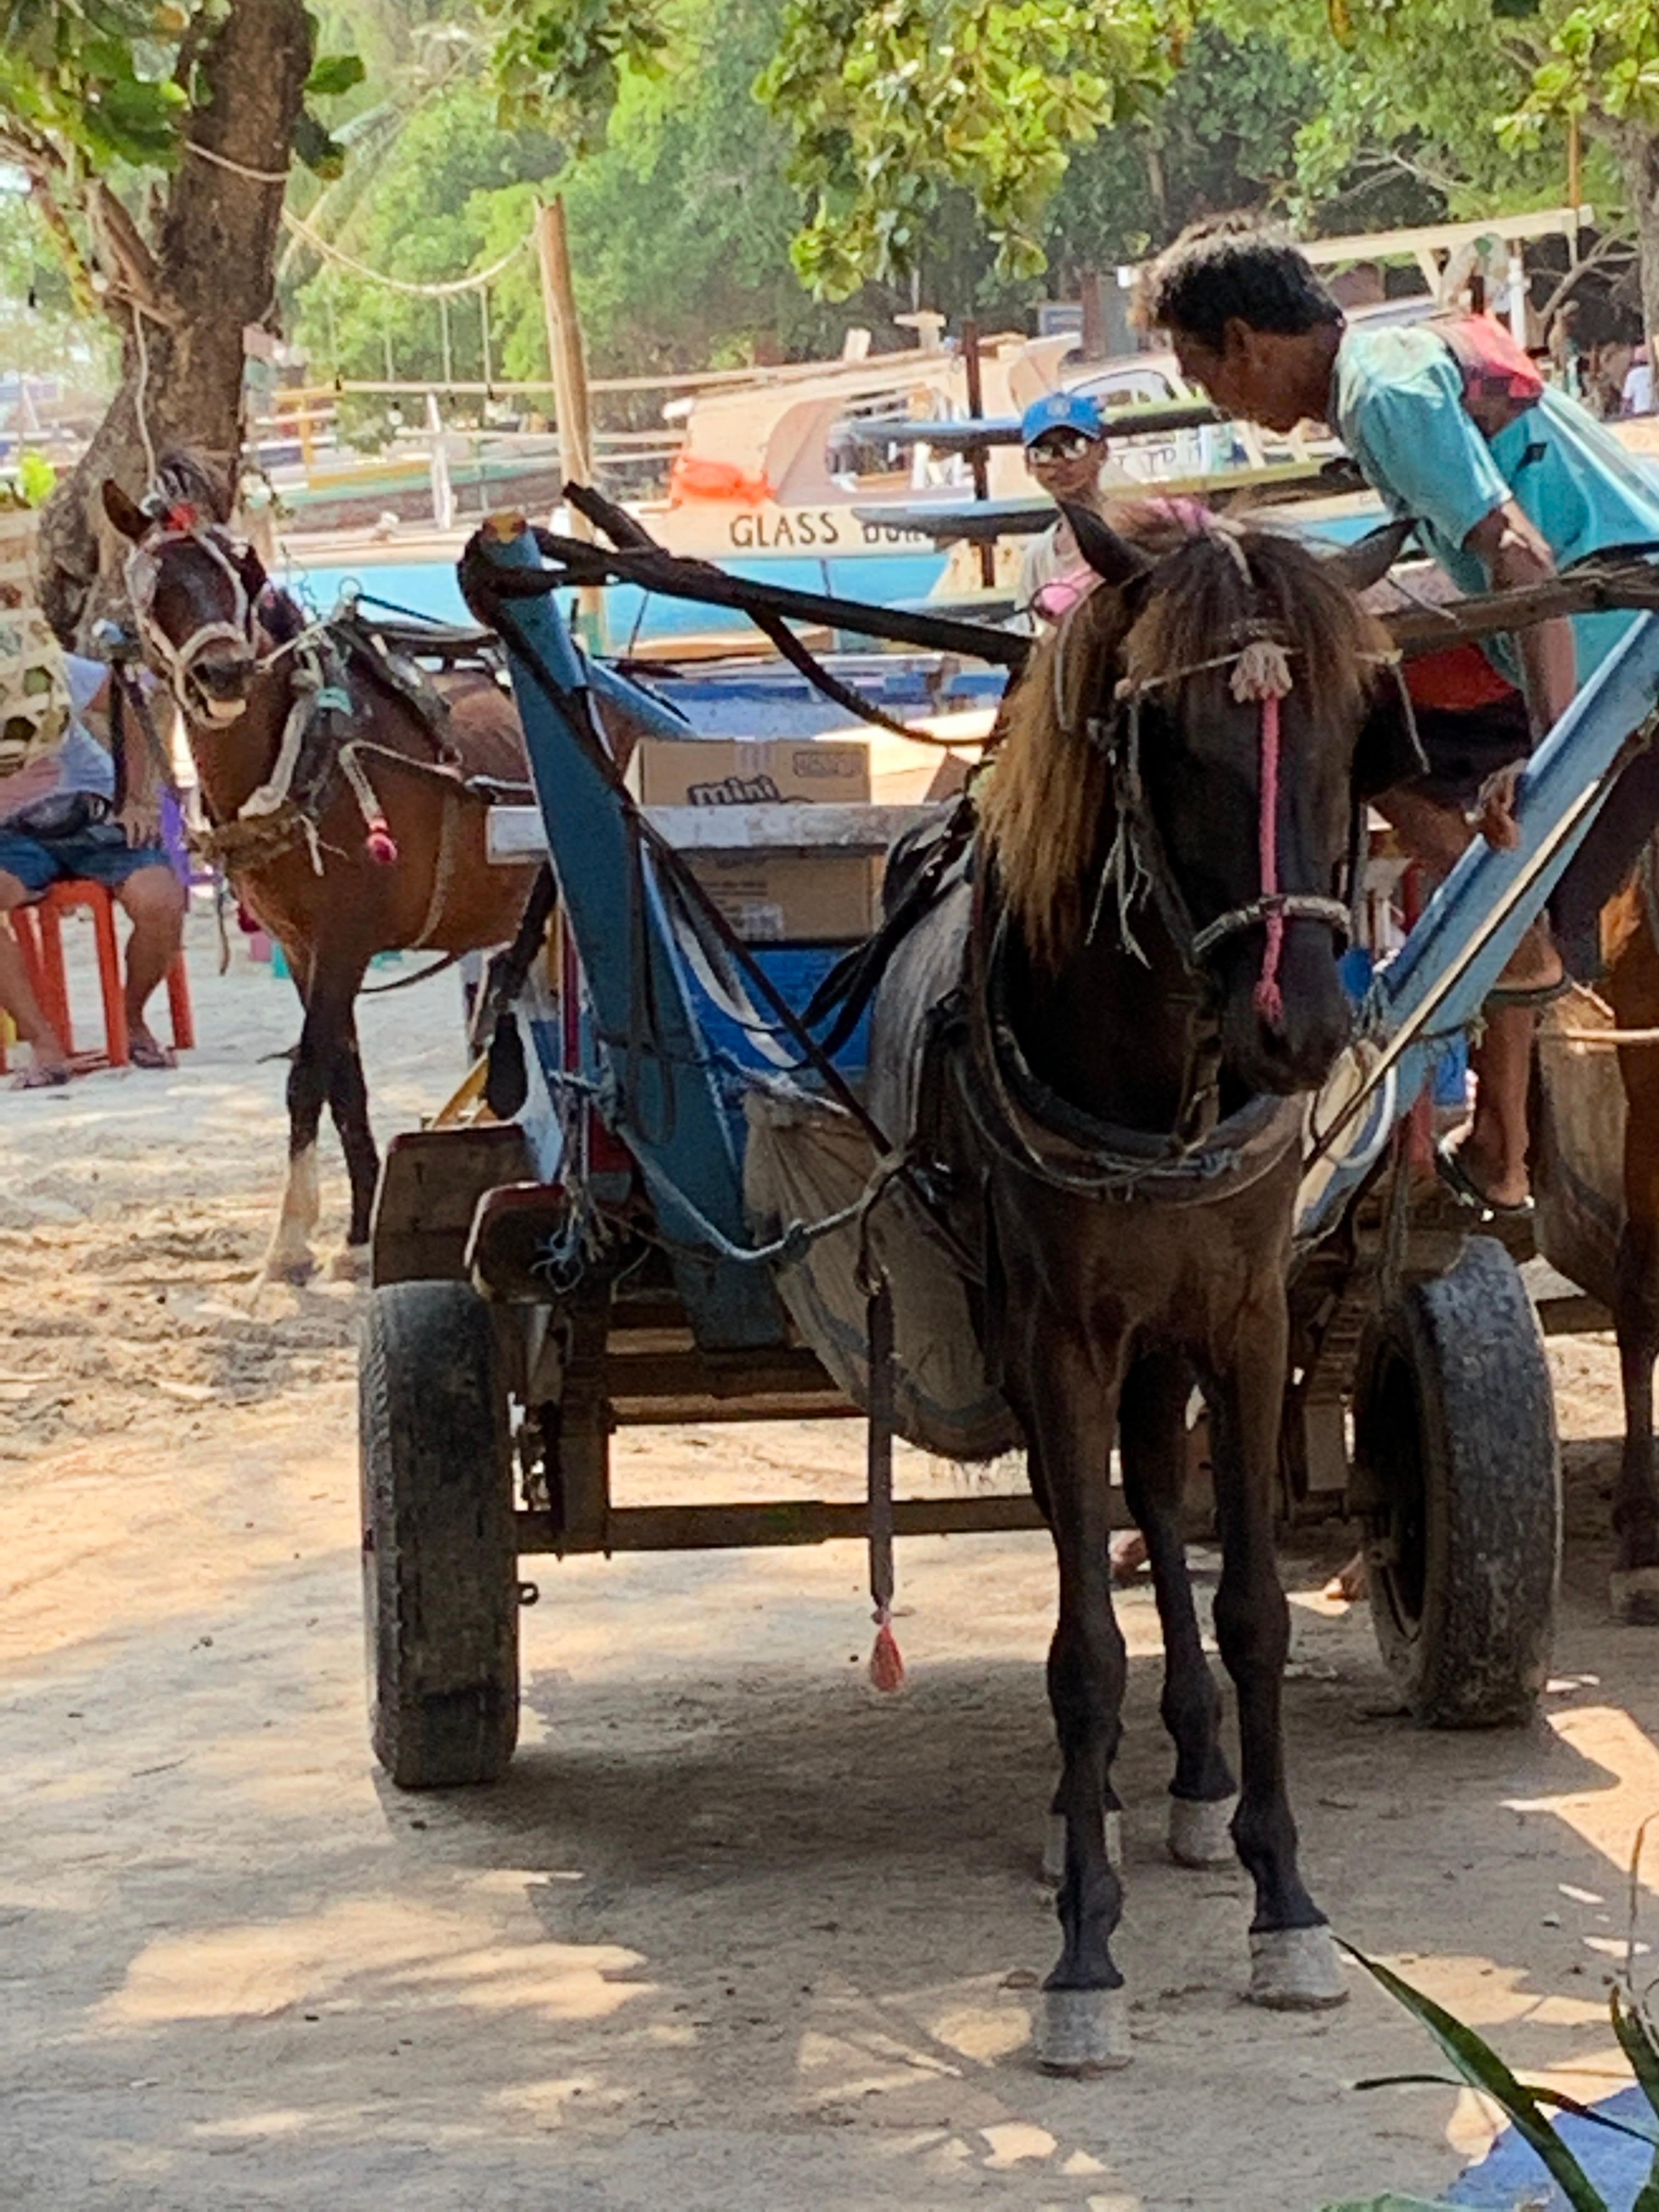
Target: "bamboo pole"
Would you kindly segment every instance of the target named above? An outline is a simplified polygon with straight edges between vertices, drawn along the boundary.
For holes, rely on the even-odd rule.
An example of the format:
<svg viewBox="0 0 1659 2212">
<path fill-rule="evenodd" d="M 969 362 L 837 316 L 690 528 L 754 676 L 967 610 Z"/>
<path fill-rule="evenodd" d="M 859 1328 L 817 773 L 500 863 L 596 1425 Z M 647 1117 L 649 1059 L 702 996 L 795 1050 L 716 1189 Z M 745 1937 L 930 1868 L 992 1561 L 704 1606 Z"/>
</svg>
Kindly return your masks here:
<svg viewBox="0 0 1659 2212">
<path fill-rule="evenodd" d="M 536 228 L 538 258 L 564 479 L 587 485 L 592 481 L 591 418 L 585 357 L 573 283 L 562 197 L 556 196 L 538 208 Z M 579 615 L 589 647 L 601 649 L 604 642 L 604 600 L 600 587 L 584 585 L 578 594 Z M 591 542 L 592 527 L 585 517 L 573 511 L 568 522 L 572 536 Z"/>
</svg>

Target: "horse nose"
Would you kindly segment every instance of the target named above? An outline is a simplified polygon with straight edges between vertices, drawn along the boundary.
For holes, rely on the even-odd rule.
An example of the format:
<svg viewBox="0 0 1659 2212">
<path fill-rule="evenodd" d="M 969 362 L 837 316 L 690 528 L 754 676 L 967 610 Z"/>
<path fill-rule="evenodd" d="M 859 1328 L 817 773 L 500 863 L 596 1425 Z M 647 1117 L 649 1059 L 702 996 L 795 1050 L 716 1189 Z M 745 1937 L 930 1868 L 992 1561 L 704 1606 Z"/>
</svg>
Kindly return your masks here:
<svg viewBox="0 0 1659 2212">
<path fill-rule="evenodd" d="M 249 687 L 255 669 L 252 655 L 228 653 L 201 656 L 193 665 L 191 672 L 204 695 L 216 701 L 229 701 L 242 698 Z"/>
<path fill-rule="evenodd" d="M 1223 1049 L 1238 1073 L 1255 1089 L 1282 1094 L 1317 1090 L 1352 1036 L 1354 1008 L 1342 983 L 1329 931 L 1313 922 L 1295 922 L 1286 930 L 1279 975 L 1279 1004 L 1269 1018 L 1258 1000 L 1259 962 L 1246 957 L 1234 970 L 1223 1019 Z"/>
</svg>

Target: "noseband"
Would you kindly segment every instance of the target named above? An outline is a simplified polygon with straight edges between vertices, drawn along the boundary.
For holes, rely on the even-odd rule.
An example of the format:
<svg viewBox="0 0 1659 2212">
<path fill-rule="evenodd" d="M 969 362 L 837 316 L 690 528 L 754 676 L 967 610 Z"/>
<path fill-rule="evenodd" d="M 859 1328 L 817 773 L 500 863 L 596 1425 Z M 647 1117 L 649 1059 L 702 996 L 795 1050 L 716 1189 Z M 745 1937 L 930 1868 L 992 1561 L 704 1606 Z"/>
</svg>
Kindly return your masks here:
<svg viewBox="0 0 1659 2212">
<path fill-rule="evenodd" d="M 1129 914 L 1140 894 L 1149 891 L 1184 966 L 1193 980 L 1210 984 L 1209 957 L 1218 948 L 1259 925 L 1265 928 L 1262 963 L 1252 998 L 1255 1010 L 1270 1029 L 1283 1030 L 1284 1010 L 1279 974 L 1286 922 L 1307 919 L 1329 927 L 1345 945 L 1351 933 L 1350 907 L 1329 896 L 1284 890 L 1279 884 L 1279 822 L 1281 702 L 1292 687 L 1287 648 L 1268 631 L 1254 629 L 1224 654 L 1164 674 L 1118 684 L 1115 714 L 1087 724 L 1090 739 L 1103 754 L 1109 765 L 1117 827 L 1102 874 L 1090 933 L 1097 926 L 1109 887 L 1115 890 L 1122 942 L 1143 963 L 1146 956 L 1133 936 Z M 1257 843 L 1261 886 L 1258 896 L 1200 927 L 1195 927 L 1146 793 L 1142 769 L 1141 713 L 1148 695 L 1207 671 L 1231 669 L 1233 698 L 1257 703 L 1259 761 Z"/>
<path fill-rule="evenodd" d="M 218 526 L 202 526 L 191 507 L 173 507 L 161 518 L 161 527 L 134 546 L 125 568 L 126 587 L 145 647 L 165 672 L 179 708 L 188 719 L 199 720 L 199 708 L 191 702 L 188 683 L 203 654 L 214 645 L 228 643 L 254 655 L 253 606 L 243 577 L 228 550 Z M 234 618 L 200 623 L 182 643 L 176 643 L 155 619 L 154 610 L 163 553 L 171 545 L 192 544 L 201 549 L 225 575 L 233 592 Z M 207 702 L 210 719 L 214 719 L 211 701 Z"/>
</svg>

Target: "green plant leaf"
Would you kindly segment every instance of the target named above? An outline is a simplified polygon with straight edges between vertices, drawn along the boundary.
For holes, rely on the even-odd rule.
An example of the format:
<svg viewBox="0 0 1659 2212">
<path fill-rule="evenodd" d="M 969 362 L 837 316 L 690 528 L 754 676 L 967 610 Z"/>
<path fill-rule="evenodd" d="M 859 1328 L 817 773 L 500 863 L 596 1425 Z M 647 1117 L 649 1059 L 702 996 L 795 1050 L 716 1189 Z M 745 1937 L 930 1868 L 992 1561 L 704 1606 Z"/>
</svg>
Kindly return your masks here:
<svg viewBox="0 0 1659 2212">
<path fill-rule="evenodd" d="M 345 159 L 344 150 L 309 110 L 302 110 L 295 121 L 292 135 L 293 149 L 305 165 L 325 180 L 333 180 L 343 173 Z"/>
<path fill-rule="evenodd" d="M 364 81 L 366 71 L 364 62 L 355 52 L 321 56 L 313 66 L 304 88 L 307 95 L 313 97 L 336 97 L 348 92 Z"/>
<path fill-rule="evenodd" d="M 1389 1969 L 1346 1943 L 1342 1948 L 1428 2029 L 1466 2080 L 1497 2102 L 1522 2136 L 1536 2153 L 1577 2212 L 1609 2212 L 1606 2203 L 1547 2118 L 1538 2100 L 1476 2032 Z"/>
</svg>

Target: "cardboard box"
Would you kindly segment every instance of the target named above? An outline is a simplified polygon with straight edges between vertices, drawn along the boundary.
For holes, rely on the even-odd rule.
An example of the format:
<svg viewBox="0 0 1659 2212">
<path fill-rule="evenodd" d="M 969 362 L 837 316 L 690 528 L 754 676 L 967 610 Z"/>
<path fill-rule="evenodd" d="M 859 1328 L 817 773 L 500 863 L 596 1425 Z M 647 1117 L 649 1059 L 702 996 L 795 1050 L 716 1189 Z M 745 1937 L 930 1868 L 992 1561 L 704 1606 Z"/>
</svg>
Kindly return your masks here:
<svg viewBox="0 0 1659 2212">
<path fill-rule="evenodd" d="M 853 941 L 868 935 L 876 925 L 882 862 L 862 855 L 785 855 L 757 854 L 690 857 L 691 871 L 739 936 L 750 942 L 830 943 Z"/>
<path fill-rule="evenodd" d="M 791 802 L 868 802 L 871 793 L 869 750 L 863 739 L 645 739 L 636 746 L 627 780 L 644 805 L 714 806 Z M 832 942 L 857 940 L 874 928 L 882 863 L 862 854 L 782 854 L 760 852 L 689 856 L 691 870 L 740 936 L 757 942 Z"/>
<path fill-rule="evenodd" d="M 869 748 L 862 739 L 808 740 L 662 739 L 647 738 L 638 744 L 629 768 L 628 782 L 645 805 L 711 805 L 790 801 L 867 801 L 871 795 Z"/>
</svg>

